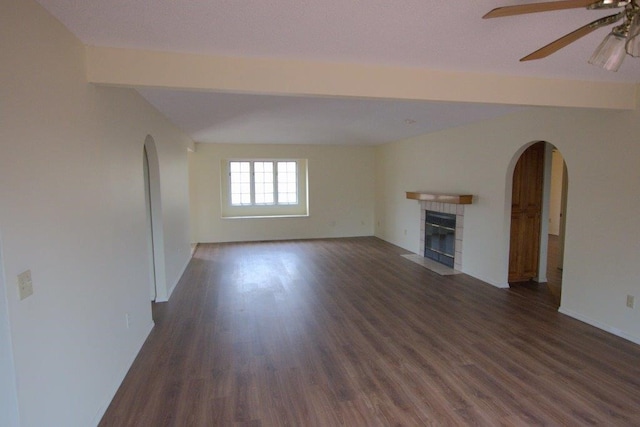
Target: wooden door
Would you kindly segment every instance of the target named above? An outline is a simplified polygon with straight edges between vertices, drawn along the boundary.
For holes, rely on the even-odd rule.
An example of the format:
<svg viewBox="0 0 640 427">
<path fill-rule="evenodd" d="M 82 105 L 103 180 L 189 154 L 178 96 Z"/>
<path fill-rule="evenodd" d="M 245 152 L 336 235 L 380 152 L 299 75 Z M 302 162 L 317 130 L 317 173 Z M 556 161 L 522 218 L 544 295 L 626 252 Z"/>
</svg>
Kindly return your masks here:
<svg viewBox="0 0 640 427">
<path fill-rule="evenodd" d="M 519 159 L 514 170 L 512 196 L 510 246 L 509 269 L 508 282 L 518 282 L 530 280 L 537 276 L 538 270 L 540 247 L 540 236 L 542 201 L 545 143 L 541 142 L 533 145 L 526 150 Z"/>
</svg>

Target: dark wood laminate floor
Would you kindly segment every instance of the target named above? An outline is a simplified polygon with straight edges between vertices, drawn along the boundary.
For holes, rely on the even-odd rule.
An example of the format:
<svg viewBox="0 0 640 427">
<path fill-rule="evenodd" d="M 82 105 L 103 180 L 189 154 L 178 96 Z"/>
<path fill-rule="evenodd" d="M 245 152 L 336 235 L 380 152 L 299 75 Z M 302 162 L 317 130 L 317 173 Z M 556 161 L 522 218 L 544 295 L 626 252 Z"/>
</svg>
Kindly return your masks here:
<svg viewBox="0 0 640 427">
<path fill-rule="evenodd" d="M 100 426 L 235 426 L 540 425 L 640 425 L 640 347 L 560 314 L 546 296 L 524 289 L 501 290 L 464 275 L 441 277 L 399 256 L 403 251 L 374 237 L 310 241 L 201 245 L 169 302 L 154 306 L 155 327 L 102 420 Z"/>
<path fill-rule="evenodd" d="M 527 297 L 543 301 L 553 307 L 558 308 L 561 304 L 562 280 L 562 269 L 559 268 L 560 256 L 559 236 L 549 235 L 548 241 L 547 272 L 547 282 L 538 282 L 531 280 L 526 282 L 514 283 L 510 285 L 513 290 Z"/>
<path fill-rule="evenodd" d="M 560 305 L 562 286 L 562 270 L 560 267 L 560 259 L 561 255 L 560 250 L 560 242 L 558 236 L 549 234 L 548 239 L 547 275 L 547 284 L 550 291 L 553 294 L 557 301 L 557 305 Z"/>
</svg>

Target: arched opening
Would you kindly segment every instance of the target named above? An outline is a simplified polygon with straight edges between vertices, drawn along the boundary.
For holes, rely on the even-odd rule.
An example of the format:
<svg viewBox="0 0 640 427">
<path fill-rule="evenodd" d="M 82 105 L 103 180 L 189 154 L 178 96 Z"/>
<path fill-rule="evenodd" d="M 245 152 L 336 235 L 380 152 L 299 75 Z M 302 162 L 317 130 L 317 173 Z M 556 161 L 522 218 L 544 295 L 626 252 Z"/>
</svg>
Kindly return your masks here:
<svg viewBox="0 0 640 427">
<path fill-rule="evenodd" d="M 564 252 L 564 244 L 568 179 L 566 166 L 560 153 L 552 144 L 545 142 L 536 142 L 526 145 L 514 158 L 515 165 L 511 176 L 510 191 L 511 217 L 509 239 L 509 260 L 508 281 L 510 286 L 526 285 L 534 289 L 544 289 L 549 295 L 555 305 L 560 306 L 562 283 L 562 263 Z"/>
<path fill-rule="evenodd" d="M 564 255 L 564 248 L 566 224 L 566 218 L 568 187 L 568 173 L 566 163 L 560 151 L 556 148 L 552 146 L 552 151 L 550 163 L 549 204 L 549 223 L 548 240 L 547 263 L 547 281 L 550 291 L 559 301 L 561 297 L 562 285 L 562 278 Z"/>
<path fill-rule="evenodd" d="M 145 140 L 143 151 L 143 168 L 145 192 L 145 197 L 147 232 L 147 236 L 149 259 L 149 269 L 150 299 L 157 302 L 166 301 L 166 283 L 164 255 L 164 247 L 160 182 L 159 163 L 155 143 L 152 137 L 148 135 Z"/>
</svg>

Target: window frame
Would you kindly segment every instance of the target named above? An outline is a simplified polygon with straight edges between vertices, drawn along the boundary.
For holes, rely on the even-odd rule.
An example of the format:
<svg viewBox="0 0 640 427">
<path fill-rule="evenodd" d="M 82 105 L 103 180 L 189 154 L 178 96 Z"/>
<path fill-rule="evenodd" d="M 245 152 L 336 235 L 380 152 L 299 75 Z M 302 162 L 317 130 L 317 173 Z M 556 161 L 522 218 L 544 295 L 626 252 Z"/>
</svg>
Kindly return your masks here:
<svg viewBox="0 0 640 427">
<path fill-rule="evenodd" d="M 229 158 L 221 160 L 221 218 L 286 217 L 309 216 L 308 201 L 308 170 L 307 159 L 291 158 Z M 231 166 L 232 162 L 249 162 L 250 184 L 250 204 L 232 204 Z M 274 203 L 256 203 L 256 194 L 255 165 L 259 162 L 268 162 L 273 164 L 273 189 Z M 296 177 L 295 182 L 297 203 L 279 202 L 280 195 L 278 189 L 278 166 L 280 162 L 294 162 Z"/>
</svg>

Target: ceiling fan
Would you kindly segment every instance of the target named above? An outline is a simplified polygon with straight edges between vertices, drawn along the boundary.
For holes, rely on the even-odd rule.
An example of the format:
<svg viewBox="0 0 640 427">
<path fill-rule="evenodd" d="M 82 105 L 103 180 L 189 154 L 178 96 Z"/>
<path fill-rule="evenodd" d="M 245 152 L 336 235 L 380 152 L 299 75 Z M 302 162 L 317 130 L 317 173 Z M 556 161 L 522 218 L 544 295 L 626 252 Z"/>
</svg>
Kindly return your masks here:
<svg viewBox="0 0 640 427">
<path fill-rule="evenodd" d="M 492 10 L 482 17 L 486 19 L 524 14 L 584 7 L 589 10 L 610 9 L 623 9 L 616 13 L 596 20 L 575 30 L 520 59 L 520 61 L 526 61 L 544 58 L 550 55 L 583 37 L 595 30 L 615 23 L 622 20 L 622 24 L 614 27 L 595 51 L 588 62 L 602 67 L 610 71 L 617 71 L 627 54 L 634 57 L 640 57 L 640 7 L 637 0 L 562 0 L 553 2 L 534 3 L 501 7 Z"/>
</svg>

